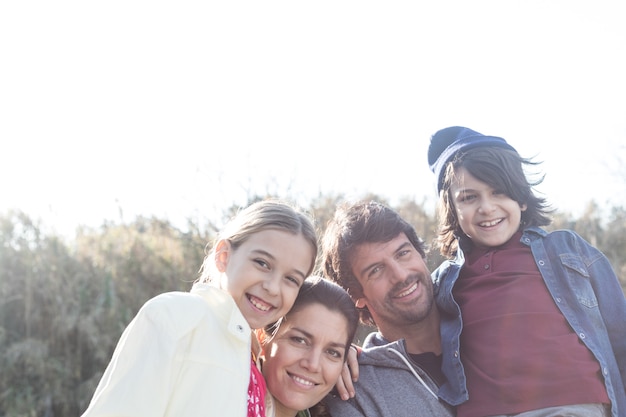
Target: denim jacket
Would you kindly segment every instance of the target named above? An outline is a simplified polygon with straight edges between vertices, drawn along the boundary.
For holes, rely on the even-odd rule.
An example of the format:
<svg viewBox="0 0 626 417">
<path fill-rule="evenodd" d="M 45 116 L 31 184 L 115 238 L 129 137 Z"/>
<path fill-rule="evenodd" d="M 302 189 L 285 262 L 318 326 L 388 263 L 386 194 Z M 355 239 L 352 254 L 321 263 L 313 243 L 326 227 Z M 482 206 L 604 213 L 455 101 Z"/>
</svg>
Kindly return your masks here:
<svg viewBox="0 0 626 417">
<path fill-rule="evenodd" d="M 529 227 L 523 231 L 521 242 L 530 246 L 535 261 L 552 297 L 569 324 L 576 332 L 581 340 L 595 356 L 601 367 L 607 392 L 611 402 L 612 417 L 626 417 L 626 299 L 617 277 L 606 257 L 573 231 L 562 230 L 549 233 L 539 227 Z M 431 274 L 435 284 L 436 300 L 441 313 L 441 322 L 443 369 L 448 381 L 439 391 L 440 398 L 453 405 L 458 405 L 468 399 L 464 370 L 461 362 L 459 340 L 463 325 L 459 306 L 453 298 L 452 289 L 466 260 L 460 248 L 455 259 L 445 261 Z"/>
</svg>

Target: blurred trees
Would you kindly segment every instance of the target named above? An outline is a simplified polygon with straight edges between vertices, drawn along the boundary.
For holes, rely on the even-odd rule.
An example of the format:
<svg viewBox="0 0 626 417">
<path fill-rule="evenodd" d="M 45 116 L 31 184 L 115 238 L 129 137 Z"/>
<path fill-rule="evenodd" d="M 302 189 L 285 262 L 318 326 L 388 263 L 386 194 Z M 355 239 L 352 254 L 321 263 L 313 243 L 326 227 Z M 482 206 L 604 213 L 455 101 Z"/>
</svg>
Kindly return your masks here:
<svg viewBox="0 0 626 417">
<path fill-rule="evenodd" d="M 188 290 L 198 271 L 210 235 L 197 229 L 184 233 L 162 220 L 139 218 L 131 224 L 105 224 L 97 230 L 84 228 L 78 232 L 74 242 L 67 244 L 55 236 L 42 236 L 39 226 L 22 213 L 10 213 L 0 218 L 0 370 L 0 416 L 78 416 L 85 408 L 102 374 L 122 331 L 144 302 L 160 292 L 176 290 Z"/>
<path fill-rule="evenodd" d="M 164 220 L 140 217 L 127 224 L 105 223 L 99 228 L 81 228 L 70 243 L 57 236 L 42 233 L 42 227 L 23 213 L 11 212 L 0 216 L 0 416 L 78 416 L 86 407 L 123 330 L 143 303 L 158 293 L 177 290 L 188 291 L 196 278 L 209 242 L 214 238 L 219 226 L 210 222 L 202 226 L 190 222 L 183 232 Z M 601 217 L 599 208 L 591 203 L 580 219 L 557 213 L 551 228 L 572 228 L 607 255 L 626 289 L 626 208 L 614 207 L 607 219 Z M 424 209 L 425 203 L 406 199 L 392 206 L 413 224 L 428 245 L 435 237 L 436 223 L 433 215 Z M 344 198 L 339 195 L 331 196 L 319 195 L 306 207 L 316 219 L 319 230 L 323 231 L 335 208 Z M 441 261 L 440 255 L 433 250 L 429 255 L 429 268 L 435 268 Z M 232 206 L 224 209 L 224 220 L 232 215 L 238 207 Z M 363 199 L 374 199 L 390 205 L 388 201 L 376 195 L 366 195 Z"/>
</svg>

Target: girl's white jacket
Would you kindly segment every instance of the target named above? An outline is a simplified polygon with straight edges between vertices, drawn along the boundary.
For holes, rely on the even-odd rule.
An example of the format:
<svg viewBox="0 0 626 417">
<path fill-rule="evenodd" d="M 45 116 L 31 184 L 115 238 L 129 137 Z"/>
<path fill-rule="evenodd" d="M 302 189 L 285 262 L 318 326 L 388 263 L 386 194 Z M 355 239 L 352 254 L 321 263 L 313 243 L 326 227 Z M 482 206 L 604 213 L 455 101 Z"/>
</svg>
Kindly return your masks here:
<svg viewBox="0 0 626 417">
<path fill-rule="evenodd" d="M 148 301 L 124 331 L 87 410 L 81 417 L 171 417 L 220 416 L 246 417 L 247 413 L 247 394 L 251 362 L 251 330 L 229 293 L 211 285 L 196 283 L 190 292 L 172 292 L 159 295 Z"/>
</svg>

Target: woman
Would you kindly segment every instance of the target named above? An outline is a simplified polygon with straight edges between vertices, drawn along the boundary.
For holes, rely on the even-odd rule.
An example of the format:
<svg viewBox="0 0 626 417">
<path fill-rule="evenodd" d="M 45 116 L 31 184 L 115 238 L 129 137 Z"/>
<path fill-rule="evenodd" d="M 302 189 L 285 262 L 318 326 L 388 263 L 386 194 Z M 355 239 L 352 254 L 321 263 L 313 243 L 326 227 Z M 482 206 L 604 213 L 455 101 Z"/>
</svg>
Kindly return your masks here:
<svg viewBox="0 0 626 417">
<path fill-rule="evenodd" d="M 278 323 L 259 332 L 262 348 L 261 361 L 263 374 L 270 394 L 267 409 L 267 417 L 290 417 L 311 415 L 308 409 L 319 403 L 332 389 L 339 378 L 358 324 L 358 313 L 347 292 L 338 285 L 326 279 L 317 277 L 307 279 L 299 293 L 291 310 Z"/>
</svg>

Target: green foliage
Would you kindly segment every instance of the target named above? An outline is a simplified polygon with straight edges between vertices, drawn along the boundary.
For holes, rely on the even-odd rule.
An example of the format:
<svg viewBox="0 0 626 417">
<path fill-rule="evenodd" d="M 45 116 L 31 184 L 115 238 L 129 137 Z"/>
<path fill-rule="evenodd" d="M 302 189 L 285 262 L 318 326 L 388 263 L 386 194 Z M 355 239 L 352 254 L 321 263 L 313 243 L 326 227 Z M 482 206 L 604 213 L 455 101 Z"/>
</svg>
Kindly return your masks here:
<svg viewBox="0 0 626 417">
<path fill-rule="evenodd" d="M 55 236 L 42 236 L 39 226 L 22 213 L 10 213 L 0 219 L 0 366 L 0 416 L 79 415 L 85 408 L 124 328 L 146 300 L 163 291 L 188 290 L 196 277 L 203 258 L 205 246 L 210 236 L 199 231 L 183 233 L 161 220 L 140 218 L 128 225 L 104 224 L 100 230 L 83 229 L 78 234 L 72 248 Z"/>
<path fill-rule="evenodd" d="M 97 229 L 81 228 L 69 244 L 57 236 L 42 233 L 40 226 L 23 213 L 11 212 L 0 217 L 0 370 L 0 417 L 52 415 L 59 416 L 80 415 L 87 405 L 123 330 L 143 303 L 157 294 L 168 291 L 187 291 L 197 276 L 209 242 L 215 237 L 221 223 L 235 213 L 238 207 L 233 205 L 226 208 L 220 221 L 201 226 L 190 221 L 184 232 L 174 227 L 167 221 L 154 218 L 138 218 L 130 224 L 105 223 Z M 557 212 L 552 228 L 572 228 L 606 254 L 626 287 L 626 208 L 614 208 L 605 220 L 596 205 L 590 204 L 582 217 L 575 219 Z M 436 219 L 424 208 L 424 204 L 406 198 L 393 207 L 411 222 L 427 244 L 432 244 L 436 231 Z M 340 195 L 319 195 L 306 209 L 315 217 L 320 234 L 344 197 Z M 430 268 L 436 267 L 442 260 L 437 251 L 430 251 L 428 263 Z M 365 195 L 362 199 L 372 199 L 389 203 L 377 195 Z M 361 329 L 361 338 L 371 329 Z M 250 202 L 258 200 L 261 196 L 252 196 Z"/>
</svg>

